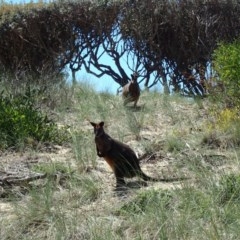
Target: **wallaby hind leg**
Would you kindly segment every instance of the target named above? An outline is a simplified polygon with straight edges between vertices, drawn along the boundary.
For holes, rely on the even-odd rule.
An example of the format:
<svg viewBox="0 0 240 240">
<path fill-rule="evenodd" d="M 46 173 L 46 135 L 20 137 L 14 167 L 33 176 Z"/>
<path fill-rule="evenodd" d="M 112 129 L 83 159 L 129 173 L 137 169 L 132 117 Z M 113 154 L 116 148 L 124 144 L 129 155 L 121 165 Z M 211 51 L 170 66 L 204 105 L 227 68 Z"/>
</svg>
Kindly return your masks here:
<svg viewBox="0 0 240 240">
<path fill-rule="evenodd" d="M 116 183 L 116 189 L 117 189 L 121 188 L 126 187 L 126 183 L 123 178 L 117 178 Z"/>
<path fill-rule="evenodd" d="M 126 106 L 130 101 L 129 102 L 129 98 L 128 96 L 125 100 L 124 98 L 124 102 L 123 105 Z"/>
<path fill-rule="evenodd" d="M 119 170 L 115 170 L 116 184 L 116 189 L 121 188 L 126 186 L 126 181 L 125 183 L 123 175 Z"/>
<path fill-rule="evenodd" d="M 136 109 L 137 105 L 138 100 L 134 102 L 134 109 L 135 107 Z"/>
</svg>

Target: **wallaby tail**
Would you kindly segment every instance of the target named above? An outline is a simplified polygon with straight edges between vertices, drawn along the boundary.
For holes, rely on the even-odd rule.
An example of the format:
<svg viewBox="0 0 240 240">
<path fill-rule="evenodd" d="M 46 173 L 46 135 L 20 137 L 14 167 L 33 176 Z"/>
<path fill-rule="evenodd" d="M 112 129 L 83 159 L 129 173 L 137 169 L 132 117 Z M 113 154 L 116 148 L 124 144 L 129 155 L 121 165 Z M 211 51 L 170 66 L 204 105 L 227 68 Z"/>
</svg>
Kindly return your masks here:
<svg viewBox="0 0 240 240">
<path fill-rule="evenodd" d="M 142 172 L 138 175 L 145 181 L 150 181 L 155 182 L 160 181 L 158 179 L 151 177 Z"/>
<path fill-rule="evenodd" d="M 154 178 L 149 176 L 142 172 L 138 175 L 145 181 L 158 182 L 169 182 L 180 181 L 190 179 L 187 177 L 182 177 L 166 178 Z"/>
</svg>

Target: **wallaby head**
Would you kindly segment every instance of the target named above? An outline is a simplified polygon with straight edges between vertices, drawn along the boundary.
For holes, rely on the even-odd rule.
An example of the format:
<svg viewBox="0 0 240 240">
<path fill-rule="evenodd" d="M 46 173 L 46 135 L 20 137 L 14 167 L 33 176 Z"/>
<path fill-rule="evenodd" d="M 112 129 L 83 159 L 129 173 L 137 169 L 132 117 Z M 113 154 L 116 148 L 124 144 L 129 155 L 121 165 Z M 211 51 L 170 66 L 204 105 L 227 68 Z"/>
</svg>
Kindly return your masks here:
<svg viewBox="0 0 240 240">
<path fill-rule="evenodd" d="M 137 83 L 137 79 L 139 76 L 140 75 L 136 72 L 135 71 L 132 75 L 131 73 L 132 81 L 135 83 Z"/>
<path fill-rule="evenodd" d="M 94 133 L 96 137 L 100 136 L 105 133 L 103 128 L 104 124 L 103 120 L 102 122 L 98 123 L 90 122 L 90 123 L 94 128 Z"/>
</svg>

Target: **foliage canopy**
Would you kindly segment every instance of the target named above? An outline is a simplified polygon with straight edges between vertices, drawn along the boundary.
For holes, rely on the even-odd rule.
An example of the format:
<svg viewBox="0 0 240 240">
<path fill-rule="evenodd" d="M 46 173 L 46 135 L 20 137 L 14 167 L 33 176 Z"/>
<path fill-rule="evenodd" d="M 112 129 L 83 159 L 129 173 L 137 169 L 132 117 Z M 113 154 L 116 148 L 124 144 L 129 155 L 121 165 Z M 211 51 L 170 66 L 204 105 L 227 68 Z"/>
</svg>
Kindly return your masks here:
<svg viewBox="0 0 240 240">
<path fill-rule="evenodd" d="M 27 4 L 22 6 L 4 4 L 0 11 L 0 55 L 1 71 L 9 71 L 13 73 L 19 78 L 28 73 L 38 75 L 48 72 L 60 72 L 68 66 L 72 71 L 74 79 L 75 73 L 84 67 L 88 72 L 100 77 L 107 75 L 122 86 L 127 83 L 129 78 L 127 72 L 122 63 L 126 60 L 128 67 L 133 71 L 138 71 L 146 87 L 150 87 L 160 81 L 166 90 L 180 91 L 186 95 L 205 95 L 205 83 L 208 73 L 210 73 L 212 54 L 219 41 L 230 42 L 239 37 L 240 15 L 240 2 L 232 0 L 208 0 L 164 1 L 150 0 L 117 1 L 109 0 L 107 1 L 58 1 L 46 4 L 45 3 Z M 105 54 L 112 58 L 117 70 L 103 60 Z"/>
</svg>

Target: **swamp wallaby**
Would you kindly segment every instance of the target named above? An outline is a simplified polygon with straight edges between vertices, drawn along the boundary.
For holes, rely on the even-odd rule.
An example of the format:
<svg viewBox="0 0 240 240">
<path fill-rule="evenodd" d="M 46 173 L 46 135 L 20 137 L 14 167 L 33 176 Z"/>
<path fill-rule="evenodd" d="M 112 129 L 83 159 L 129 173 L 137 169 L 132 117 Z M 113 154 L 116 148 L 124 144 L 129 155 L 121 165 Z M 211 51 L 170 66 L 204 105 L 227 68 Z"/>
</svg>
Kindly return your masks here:
<svg viewBox="0 0 240 240">
<path fill-rule="evenodd" d="M 134 107 L 136 107 L 138 101 L 140 96 L 140 89 L 139 85 L 137 81 L 138 76 L 140 76 L 136 72 L 131 75 L 132 78 L 130 82 L 123 86 L 122 92 L 122 96 L 124 100 L 124 105 L 125 105 L 130 102 L 134 102 Z"/>
<path fill-rule="evenodd" d="M 127 145 L 116 140 L 112 138 L 107 134 L 105 132 L 103 126 L 104 126 L 104 122 L 97 123 L 89 122 L 94 128 L 95 139 L 97 154 L 99 157 L 103 157 L 110 166 L 115 174 L 116 180 L 116 186 L 117 188 L 121 186 L 125 185 L 124 177 L 131 178 L 137 176 L 141 177 L 145 181 L 164 181 L 164 182 L 180 180 L 181 179 L 157 179 L 147 176 L 141 169 L 139 164 L 139 160 L 136 155 L 134 151 Z"/>
</svg>

